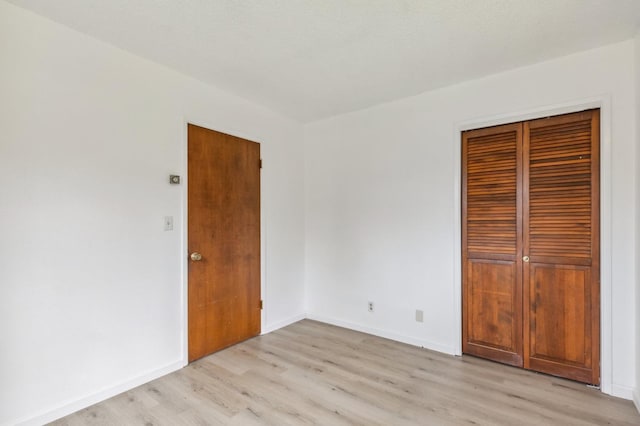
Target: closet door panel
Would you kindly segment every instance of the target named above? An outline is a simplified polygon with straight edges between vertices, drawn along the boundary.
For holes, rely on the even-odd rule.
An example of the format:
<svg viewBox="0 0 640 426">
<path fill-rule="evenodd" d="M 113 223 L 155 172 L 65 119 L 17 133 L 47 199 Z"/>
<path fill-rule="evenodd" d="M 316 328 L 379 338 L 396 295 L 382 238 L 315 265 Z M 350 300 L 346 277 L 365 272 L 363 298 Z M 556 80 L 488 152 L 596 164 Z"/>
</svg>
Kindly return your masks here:
<svg viewBox="0 0 640 426">
<path fill-rule="evenodd" d="M 517 344 L 519 340 L 519 332 L 514 315 L 519 312 L 516 287 L 516 269 L 515 262 L 471 259 L 468 263 L 468 281 L 470 296 L 468 311 L 469 333 L 468 340 L 469 344 L 475 346 L 475 350 L 479 353 L 491 353 L 488 350 L 505 352 L 501 355 L 510 360 L 512 354 L 518 352 Z"/>
<path fill-rule="evenodd" d="M 524 367 L 591 383 L 599 383 L 599 280 L 599 188 L 598 177 L 599 127 L 597 110 L 531 121 L 524 123 L 524 157 L 523 167 L 524 196 L 523 253 L 529 260 L 524 266 Z"/>
<path fill-rule="evenodd" d="M 592 355 L 591 350 L 591 313 L 589 308 L 591 299 L 590 268 L 582 266 L 560 266 L 553 264 L 532 264 L 530 279 L 532 290 L 531 340 L 531 351 L 529 355 L 529 368 L 585 382 L 591 382 Z"/>
<path fill-rule="evenodd" d="M 522 286 L 521 263 L 518 236 L 521 231 L 521 180 L 517 171 L 521 166 L 521 143 L 522 125 L 514 124 L 467 132 L 463 133 L 463 192 L 462 196 L 463 216 L 463 352 L 522 367 Z"/>
</svg>

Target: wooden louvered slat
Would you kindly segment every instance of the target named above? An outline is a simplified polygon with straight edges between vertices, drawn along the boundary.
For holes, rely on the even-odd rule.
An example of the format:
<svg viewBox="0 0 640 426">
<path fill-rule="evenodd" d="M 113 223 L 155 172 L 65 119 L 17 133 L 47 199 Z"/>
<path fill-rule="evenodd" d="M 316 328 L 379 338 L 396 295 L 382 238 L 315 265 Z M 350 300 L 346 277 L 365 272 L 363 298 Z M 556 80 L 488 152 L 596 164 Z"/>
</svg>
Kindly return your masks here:
<svg viewBox="0 0 640 426">
<path fill-rule="evenodd" d="M 529 219 L 528 223 L 529 241 L 528 256 L 559 256 L 583 258 L 591 257 L 591 135 L 591 121 L 588 115 L 581 121 L 529 129 L 529 181 Z M 576 210 L 567 210 L 561 203 L 552 203 L 555 200 L 581 210 L 584 214 L 576 214 Z"/>
<path fill-rule="evenodd" d="M 516 171 L 517 159 L 516 155 L 517 133 L 513 130 L 493 134 L 468 137 L 466 146 L 467 172 L 466 186 L 467 212 L 467 248 L 469 252 L 479 253 L 516 254 L 516 196 L 517 188 Z"/>
</svg>

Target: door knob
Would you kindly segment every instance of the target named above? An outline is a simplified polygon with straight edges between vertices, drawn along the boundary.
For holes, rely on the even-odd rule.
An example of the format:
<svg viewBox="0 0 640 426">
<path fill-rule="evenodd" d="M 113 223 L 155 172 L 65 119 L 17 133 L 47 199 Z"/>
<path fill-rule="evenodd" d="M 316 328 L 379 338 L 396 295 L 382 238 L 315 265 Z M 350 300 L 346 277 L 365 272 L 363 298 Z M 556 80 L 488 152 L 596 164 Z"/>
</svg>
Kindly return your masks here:
<svg viewBox="0 0 640 426">
<path fill-rule="evenodd" d="M 529 260 L 529 256 L 523 256 L 522 260 L 525 262 L 529 262 L 530 258 Z"/>
<path fill-rule="evenodd" d="M 193 261 L 198 261 L 202 260 L 202 256 L 201 254 L 197 252 L 194 252 L 190 255 L 190 259 Z"/>
</svg>

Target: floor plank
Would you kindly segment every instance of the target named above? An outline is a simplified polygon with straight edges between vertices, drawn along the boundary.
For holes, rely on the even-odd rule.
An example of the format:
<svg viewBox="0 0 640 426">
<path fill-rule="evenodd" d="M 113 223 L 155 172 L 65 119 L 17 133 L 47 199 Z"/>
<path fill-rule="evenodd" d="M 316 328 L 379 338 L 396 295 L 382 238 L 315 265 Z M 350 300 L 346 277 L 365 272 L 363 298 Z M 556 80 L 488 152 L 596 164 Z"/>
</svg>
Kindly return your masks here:
<svg viewBox="0 0 640 426">
<path fill-rule="evenodd" d="M 464 424 L 499 425 L 640 425 L 640 416 L 631 402 L 606 395 L 579 383 L 506 366 L 468 356 L 456 357 L 309 320 L 304 320 L 279 330 L 252 339 L 199 360 L 180 370 L 51 423 L 57 425 L 301 425 L 313 424 L 334 425 L 455 425 Z"/>
</svg>

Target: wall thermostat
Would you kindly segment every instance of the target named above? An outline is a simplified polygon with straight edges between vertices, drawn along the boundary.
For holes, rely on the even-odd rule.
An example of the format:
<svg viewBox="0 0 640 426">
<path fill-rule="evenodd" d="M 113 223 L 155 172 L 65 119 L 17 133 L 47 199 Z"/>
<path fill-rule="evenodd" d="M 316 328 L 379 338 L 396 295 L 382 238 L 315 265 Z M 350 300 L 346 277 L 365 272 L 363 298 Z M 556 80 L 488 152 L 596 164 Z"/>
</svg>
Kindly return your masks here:
<svg viewBox="0 0 640 426">
<path fill-rule="evenodd" d="M 169 182 L 171 184 L 180 184 L 180 176 L 178 175 L 170 175 Z"/>
</svg>

